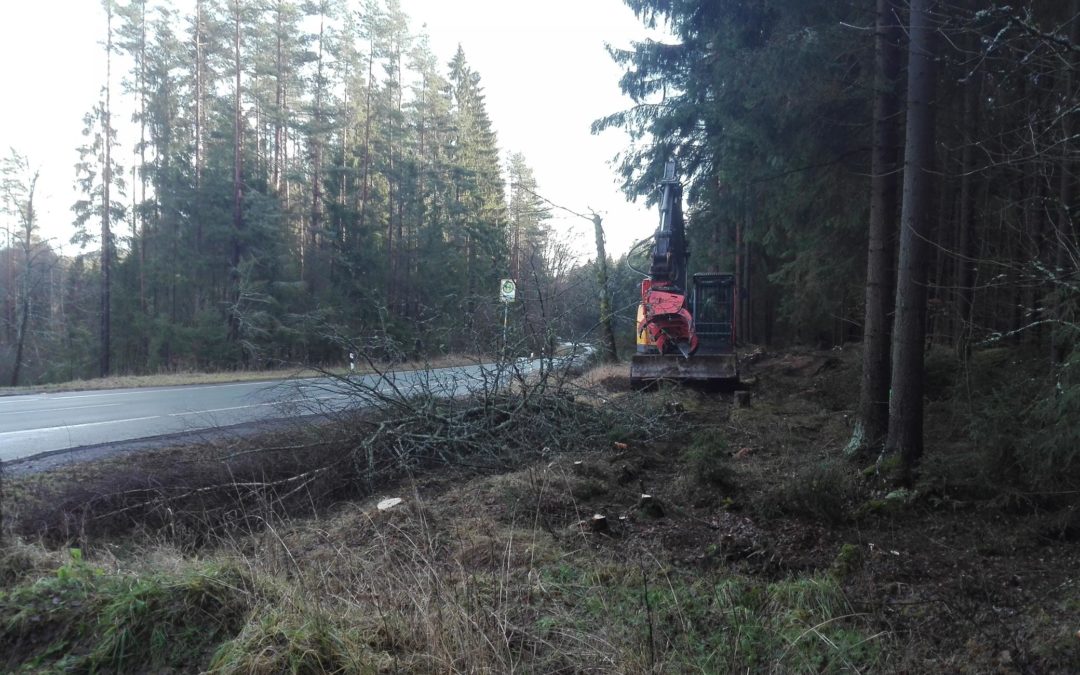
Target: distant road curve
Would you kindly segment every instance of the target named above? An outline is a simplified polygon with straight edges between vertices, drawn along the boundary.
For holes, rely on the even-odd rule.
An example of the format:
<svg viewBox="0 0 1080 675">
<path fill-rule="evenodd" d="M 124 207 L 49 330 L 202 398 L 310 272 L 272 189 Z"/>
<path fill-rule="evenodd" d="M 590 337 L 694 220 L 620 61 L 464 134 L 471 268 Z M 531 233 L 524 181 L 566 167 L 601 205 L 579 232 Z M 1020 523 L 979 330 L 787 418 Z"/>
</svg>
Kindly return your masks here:
<svg viewBox="0 0 1080 675">
<path fill-rule="evenodd" d="M 446 396 L 459 395 L 491 383 L 494 367 L 475 365 L 427 370 L 389 372 L 382 380 L 376 375 L 355 376 L 364 387 L 355 388 L 333 378 L 321 378 L 239 383 L 34 394 L 0 397 L 0 461 L 8 462 L 88 447 L 126 443 L 139 439 L 198 435 L 207 431 L 240 425 L 250 425 L 335 411 L 370 403 L 357 393 L 363 389 L 407 393 L 425 388 Z M 518 368 L 531 372 L 539 367 L 540 360 L 518 362 Z"/>
</svg>

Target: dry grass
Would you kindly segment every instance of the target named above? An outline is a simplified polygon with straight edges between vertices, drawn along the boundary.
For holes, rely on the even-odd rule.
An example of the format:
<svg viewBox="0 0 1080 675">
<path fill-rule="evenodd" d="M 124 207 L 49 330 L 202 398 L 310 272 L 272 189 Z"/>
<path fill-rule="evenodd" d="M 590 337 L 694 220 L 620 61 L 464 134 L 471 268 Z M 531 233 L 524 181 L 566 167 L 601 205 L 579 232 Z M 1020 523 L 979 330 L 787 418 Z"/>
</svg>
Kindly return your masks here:
<svg viewBox="0 0 1080 675">
<path fill-rule="evenodd" d="M 724 570 L 689 570 L 671 565 L 638 537 L 654 524 L 632 515 L 608 536 L 593 533 L 577 524 L 597 507 L 576 496 L 582 481 L 572 456 L 500 476 L 406 481 L 385 491 L 405 500 L 388 511 L 377 508 L 378 498 L 346 503 L 314 520 L 266 512 L 262 528 L 209 541 L 197 555 L 151 541 L 125 549 L 102 549 L 86 560 L 65 563 L 45 581 L 0 592 L 0 644 L 8 647 L 9 668 L 30 662 L 47 669 L 154 670 L 164 667 L 220 673 L 339 672 L 590 672 L 611 673 L 771 671 L 836 671 L 878 664 L 878 638 L 861 630 L 837 585 L 823 577 L 760 583 Z M 46 631 L 20 643 L 35 624 L 24 608 L 51 607 Z M 190 628 L 207 607 L 215 611 L 214 644 Z M 172 636 L 165 651 L 152 637 L 158 634 Z"/>
<path fill-rule="evenodd" d="M 625 363 L 604 363 L 591 368 L 575 380 L 575 384 L 586 388 L 599 387 L 606 388 L 610 385 L 617 384 L 623 381 L 629 382 L 629 366 Z"/>
</svg>

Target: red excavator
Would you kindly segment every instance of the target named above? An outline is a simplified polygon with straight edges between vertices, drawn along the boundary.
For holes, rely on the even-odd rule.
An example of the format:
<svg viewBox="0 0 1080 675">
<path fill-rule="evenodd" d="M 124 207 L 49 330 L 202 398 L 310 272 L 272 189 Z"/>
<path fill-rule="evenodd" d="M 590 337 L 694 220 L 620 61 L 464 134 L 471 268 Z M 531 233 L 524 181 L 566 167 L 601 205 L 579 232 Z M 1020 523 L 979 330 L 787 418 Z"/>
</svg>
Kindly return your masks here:
<svg viewBox="0 0 1080 675">
<path fill-rule="evenodd" d="M 637 350 L 631 361 L 631 383 L 640 386 L 666 379 L 681 381 L 736 385 L 739 378 L 735 345 L 735 275 L 724 273 L 700 273 L 692 275 L 692 288 L 686 286 L 689 253 L 685 236 L 685 224 L 682 211 L 682 187 L 675 175 L 675 162 L 668 162 L 661 182 L 660 225 L 653 237 L 649 269 L 641 284 L 641 300 L 637 314 Z"/>
</svg>

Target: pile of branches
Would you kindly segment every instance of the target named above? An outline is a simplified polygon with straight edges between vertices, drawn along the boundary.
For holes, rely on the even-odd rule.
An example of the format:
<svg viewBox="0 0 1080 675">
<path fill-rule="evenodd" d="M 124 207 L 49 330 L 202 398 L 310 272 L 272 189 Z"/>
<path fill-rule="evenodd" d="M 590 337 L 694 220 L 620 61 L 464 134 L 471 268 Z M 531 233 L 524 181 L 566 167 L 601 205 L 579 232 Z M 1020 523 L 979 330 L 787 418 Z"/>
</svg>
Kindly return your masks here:
<svg viewBox="0 0 1080 675">
<path fill-rule="evenodd" d="M 343 376 L 331 378 L 325 389 L 346 392 L 350 399 L 379 409 L 379 415 L 345 416 L 341 425 L 359 430 L 349 451 L 354 472 L 370 489 L 400 476 L 440 466 L 462 467 L 487 472 L 511 470 L 538 457 L 561 452 L 605 449 L 614 430 L 641 438 L 664 434 L 673 422 L 671 416 L 642 401 L 640 395 L 606 399 L 600 392 L 577 385 L 573 377 L 581 368 L 580 360 L 568 359 L 521 359 L 468 366 L 451 381 L 428 370 L 404 383 L 392 373 L 380 371 L 373 362 L 367 363 L 375 375 L 359 378 Z"/>
</svg>

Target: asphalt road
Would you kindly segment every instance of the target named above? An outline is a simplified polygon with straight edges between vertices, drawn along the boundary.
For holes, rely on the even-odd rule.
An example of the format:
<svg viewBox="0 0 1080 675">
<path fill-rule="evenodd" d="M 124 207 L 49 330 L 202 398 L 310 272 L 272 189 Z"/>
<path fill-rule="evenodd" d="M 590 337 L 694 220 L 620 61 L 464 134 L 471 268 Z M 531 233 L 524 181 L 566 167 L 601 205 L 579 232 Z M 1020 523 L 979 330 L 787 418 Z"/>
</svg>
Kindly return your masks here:
<svg viewBox="0 0 1080 675">
<path fill-rule="evenodd" d="M 244 383 L 92 391 L 0 397 L 0 460 L 8 461 L 79 448 L 175 434 L 199 434 L 211 429 L 339 411 L 346 408 L 372 405 L 383 395 L 395 398 L 429 390 L 441 396 L 456 396 L 491 385 L 496 372 L 490 366 L 471 366 L 423 371 L 388 372 L 382 380 L 376 376 L 358 376 L 349 382 L 328 378 Z M 530 371 L 538 367 L 539 361 L 517 363 L 520 369 Z"/>
</svg>

